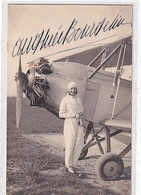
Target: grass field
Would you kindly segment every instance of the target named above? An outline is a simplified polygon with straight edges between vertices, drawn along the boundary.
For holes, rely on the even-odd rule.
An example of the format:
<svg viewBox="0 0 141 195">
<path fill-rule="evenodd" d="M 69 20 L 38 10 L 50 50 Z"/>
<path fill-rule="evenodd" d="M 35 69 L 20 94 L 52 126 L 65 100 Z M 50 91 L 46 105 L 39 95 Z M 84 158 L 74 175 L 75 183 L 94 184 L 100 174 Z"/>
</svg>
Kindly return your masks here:
<svg viewBox="0 0 141 195">
<path fill-rule="evenodd" d="M 83 178 L 79 178 L 65 173 L 64 168 L 64 151 L 58 147 L 55 147 L 49 144 L 42 144 L 26 138 L 27 137 L 22 135 L 28 135 L 33 134 L 38 135 L 38 134 L 61 133 L 63 132 L 63 121 L 57 118 L 44 109 L 41 108 L 31 107 L 28 106 L 28 101 L 24 98 L 20 126 L 19 130 L 15 128 L 15 98 L 8 98 L 7 103 L 8 107 L 7 114 L 7 138 L 8 136 L 7 145 L 7 195 L 59 195 L 63 194 L 69 195 L 73 194 L 78 195 L 107 195 L 130 194 L 130 179 L 125 179 L 121 181 L 110 182 L 106 182 L 98 181 L 96 176 L 91 165 L 95 164 L 95 160 L 91 159 L 88 159 L 80 162 L 86 173 L 88 169 L 90 174 L 93 176 L 90 180 L 85 173 Z"/>
</svg>

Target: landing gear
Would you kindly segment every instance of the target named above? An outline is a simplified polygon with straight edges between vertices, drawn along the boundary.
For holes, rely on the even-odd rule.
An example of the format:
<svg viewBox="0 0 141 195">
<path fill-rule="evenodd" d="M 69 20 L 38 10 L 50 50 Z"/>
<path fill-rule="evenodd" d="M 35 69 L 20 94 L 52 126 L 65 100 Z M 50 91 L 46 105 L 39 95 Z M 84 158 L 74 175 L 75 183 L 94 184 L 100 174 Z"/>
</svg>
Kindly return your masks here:
<svg viewBox="0 0 141 195">
<path fill-rule="evenodd" d="M 84 150 L 83 149 L 78 160 L 80 160 L 84 159 L 88 152 L 88 148 Z"/>
<path fill-rule="evenodd" d="M 124 165 L 122 159 L 119 157 L 120 156 L 112 153 L 108 153 L 106 154 L 105 154 L 99 158 L 96 164 L 95 170 L 97 175 L 100 179 L 110 181 L 119 179 L 124 169 Z"/>
<path fill-rule="evenodd" d="M 129 144 L 126 148 L 125 147 L 119 155 L 111 153 L 111 137 L 113 137 L 123 132 L 121 129 L 114 131 L 110 133 L 110 131 L 109 127 L 105 126 L 103 126 L 99 129 L 96 129 L 94 126 L 95 124 L 91 122 L 89 122 L 89 123 L 86 129 L 87 129 L 84 138 L 85 143 L 83 149 L 79 158 L 79 160 L 82 160 L 87 154 L 90 147 L 97 145 L 100 153 L 101 155 L 101 157 L 97 160 L 95 168 L 96 175 L 101 179 L 106 181 L 111 181 L 119 179 L 122 174 L 124 170 L 124 164 L 122 159 L 131 149 L 131 144 Z M 101 142 L 105 141 L 105 149 L 103 149 L 103 144 L 102 146 Z M 91 134 L 91 137 L 88 138 L 89 134 Z M 105 134 L 105 135 L 102 134 L 106 133 Z M 103 130 L 104 132 L 101 131 Z"/>
</svg>

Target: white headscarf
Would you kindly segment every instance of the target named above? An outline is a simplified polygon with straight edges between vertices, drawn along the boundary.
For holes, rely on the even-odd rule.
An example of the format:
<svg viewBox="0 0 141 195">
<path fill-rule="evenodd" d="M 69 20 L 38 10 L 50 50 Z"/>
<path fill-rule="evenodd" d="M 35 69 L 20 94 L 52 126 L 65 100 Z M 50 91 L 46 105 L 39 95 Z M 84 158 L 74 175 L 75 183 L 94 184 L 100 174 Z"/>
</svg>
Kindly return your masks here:
<svg viewBox="0 0 141 195">
<path fill-rule="evenodd" d="M 74 82 L 70 82 L 68 85 L 68 90 L 69 92 L 71 88 L 77 88 L 77 84 Z"/>
</svg>

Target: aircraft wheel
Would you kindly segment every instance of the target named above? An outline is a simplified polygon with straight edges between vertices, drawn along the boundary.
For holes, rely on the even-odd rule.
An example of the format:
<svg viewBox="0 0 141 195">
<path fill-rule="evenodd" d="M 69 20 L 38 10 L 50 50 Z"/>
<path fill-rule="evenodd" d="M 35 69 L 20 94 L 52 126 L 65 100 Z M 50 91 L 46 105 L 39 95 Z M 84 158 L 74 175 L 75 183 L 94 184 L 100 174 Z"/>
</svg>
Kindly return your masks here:
<svg viewBox="0 0 141 195">
<path fill-rule="evenodd" d="M 99 158 L 96 164 L 95 170 L 97 175 L 100 179 L 109 181 L 116 180 L 120 177 L 124 169 L 124 164 L 122 160 L 118 155 L 112 153 L 108 153 Z"/>
<path fill-rule="evenodd" d="M 78 160 L 80 160 L 84 159 L 88 152 L 88 148 L 84 150 L 83 149 Z"/>
</svg>

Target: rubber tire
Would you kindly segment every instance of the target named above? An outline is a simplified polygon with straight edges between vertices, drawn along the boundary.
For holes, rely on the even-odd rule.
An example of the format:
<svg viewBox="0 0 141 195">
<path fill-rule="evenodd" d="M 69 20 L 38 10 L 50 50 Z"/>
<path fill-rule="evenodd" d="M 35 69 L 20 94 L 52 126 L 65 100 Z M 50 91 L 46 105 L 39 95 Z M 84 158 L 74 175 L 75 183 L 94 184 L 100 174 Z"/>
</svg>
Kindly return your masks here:
<svg viewBox="0 0 141 195">
<path fill-rule="evenodd" d="M 106 181 L 111 181 L 119 179 L 121 175 L 123 172 L 124 168 L 124 164 L 122 160 L 118 155 L 112 153 L 109 153 L 105 154 L 98 159 L 96 163 L 95 170 L 96 174 L 98 177 L 99 178 Z M 118 171 L 115 175 L 109 176 L 107 176 L 104 172 L 104 168 L 106 164 L 110 162 L 111 161 L 112 163 L 112 161 L 116 163 L 117 163 L 118 167 Z"/>
<path fill-rule="evenodd" d="M 88 148 L 82 151 L 78 160 L 80 160 L 84 159 L 88 152 Z"/>
</svg>

